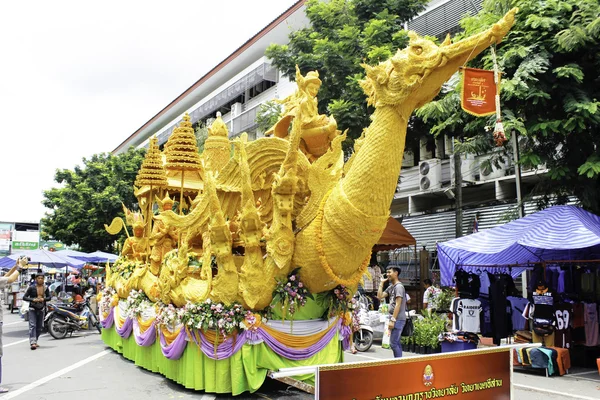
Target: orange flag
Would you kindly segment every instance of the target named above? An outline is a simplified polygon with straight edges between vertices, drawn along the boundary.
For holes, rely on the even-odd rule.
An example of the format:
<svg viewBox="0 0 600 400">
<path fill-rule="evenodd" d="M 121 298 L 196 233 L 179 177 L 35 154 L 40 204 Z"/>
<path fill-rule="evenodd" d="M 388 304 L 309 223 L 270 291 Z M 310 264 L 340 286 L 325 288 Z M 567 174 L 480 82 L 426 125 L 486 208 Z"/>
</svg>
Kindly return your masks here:
<svg viewBox="0 0 600 400">
<path fill-rule="evenodd" d="M 494 71 L 485 70 L 470 68 L 462 68 L 463 76 L 463 81 L 461 97 L 461 106 L 465 112 L 478 117 L 488 116 L 496 113 L 495 97 L 497 93 L 496 85 L 494 81 Z"/>
</svg>

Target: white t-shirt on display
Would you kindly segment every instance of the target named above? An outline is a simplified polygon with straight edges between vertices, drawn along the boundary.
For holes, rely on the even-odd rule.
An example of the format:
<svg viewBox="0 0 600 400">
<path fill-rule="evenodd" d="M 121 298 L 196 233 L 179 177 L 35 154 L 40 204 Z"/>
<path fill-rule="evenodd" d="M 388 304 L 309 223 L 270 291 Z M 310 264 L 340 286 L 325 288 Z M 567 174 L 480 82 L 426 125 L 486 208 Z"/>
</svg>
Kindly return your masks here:
<svg viewBox="0 0 600 400">
<path fill-rule="evenodd" d="M 459 322 L 460 330 L 465 332 L 478 333 L 480 332 L 480 316 L 482 309 L 480 301 L 475 299 L 459 299 L 458 302 L 456 312 L 459 317 Z"/>
</svg>

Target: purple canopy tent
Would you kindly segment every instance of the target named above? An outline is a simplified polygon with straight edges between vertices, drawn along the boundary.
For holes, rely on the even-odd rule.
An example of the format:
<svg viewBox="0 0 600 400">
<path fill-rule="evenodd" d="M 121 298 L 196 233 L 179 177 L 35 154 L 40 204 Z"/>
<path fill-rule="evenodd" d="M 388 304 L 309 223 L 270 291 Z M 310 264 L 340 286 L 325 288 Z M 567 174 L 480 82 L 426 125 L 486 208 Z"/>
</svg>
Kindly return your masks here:
<svg viewBox="0 0 600 400">
<path fill-rule="evenodd" d="M 554 260 L 578 260 L 594 258 L 600 258 L 600 217 L 574 206 L 555 206 L 495 228 L 484 230 L 474 234 L 437 244 L 441 276 L 441 285 L 450 286 L 458 265 L 467 271 L 474 269 L 478 266 L 505 266 L 511 264 L 523 264 Z M 515 278 L 526 269 L 523 267 L 503 268 Z"/>
</svg>

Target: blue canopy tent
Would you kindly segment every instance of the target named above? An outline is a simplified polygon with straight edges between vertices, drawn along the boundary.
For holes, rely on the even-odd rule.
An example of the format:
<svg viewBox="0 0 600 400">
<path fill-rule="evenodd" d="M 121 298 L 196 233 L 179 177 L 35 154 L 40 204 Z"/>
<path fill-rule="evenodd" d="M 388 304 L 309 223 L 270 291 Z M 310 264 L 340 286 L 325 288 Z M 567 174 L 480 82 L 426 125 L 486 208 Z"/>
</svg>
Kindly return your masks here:
<svg viewBox="0 0 600 400">
<path fill-rule="evenodd" d="M 84 258 L 89 256 L 89 254 L 84 252 L 74 250 L 66 249 L 64 250 L 60 250 L 59 252 L 55 252 L 61 256 L 66 256 L 74 258 L 85 261 Z"/>
<path fill-rule="evenodd" d="M 458 265 L 466 271 L 482 266 L 497 266 L 505 272 L 510 272 L 515 278 L 527 268 L 518 266 L 530 263 L 558 260 L 600 259 L 600 217 L 574 206 L 555 206 L 495 228 L 490 229 L 442 243 L 437 244 L 441 276 L 441 285 L 450 286 Z M 507 265 L 518 265 L 509 269 Z"/>
<path fill-rule="evenodd" d="M 24 251 L 4 257 L 0 259 L 0 267 L 10 267 L 14 266 L 17 259 L 21 256 L 26 256 L 30 258 L 29 264 L 40 264 L 64 267 L 65 266 L 69 266 L 80 269 L 84 266 L 85 262 L 65 255 L 61 255 L 60 252 L 53 252 L 45 250 L 34 250 L 30 251 Z"/>
<path fill-rule="evenodd" d="M 110 263 L 114 263 L 118 258 L 118 256 L 113 254 L 100 251 L 97 251 L 90 253 L 85 256 L 78 256 L 74 257 L 88 262 L 101 263 L 109 262 Z"/>
</svg>

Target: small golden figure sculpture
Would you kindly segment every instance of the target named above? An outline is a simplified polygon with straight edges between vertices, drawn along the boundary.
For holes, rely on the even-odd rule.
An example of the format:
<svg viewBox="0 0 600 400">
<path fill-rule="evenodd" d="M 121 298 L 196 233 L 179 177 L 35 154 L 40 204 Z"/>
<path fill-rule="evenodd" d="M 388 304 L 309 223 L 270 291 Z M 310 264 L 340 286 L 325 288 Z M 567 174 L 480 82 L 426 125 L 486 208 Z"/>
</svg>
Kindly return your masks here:
<svg viewBox="0 0 600 400">
<path fill-rule="evenodd" d="M 303 77 L 296 65 L 296 80 L 298 87 L 298 91 L 280 102 L 285 105 L 284 115 L 265 135 L 273 134 L 278 137 L 284 138 L 288 136 L 289 127 L 293 119 L 300 116 L 301 120 L 301 139 L 300 148 L 304 152 L 311 162 L 315 160 L 327 152 L 330 147 L 331 142 L 338 134 L 337 123 L 333 117 L 318 114 L 318 101 L 316 97 L 321 86 L 321 82 L 317 71 L 310 71 Z"/>
<path fill-rule="evenodd" d="M 176 228 L 165 224 L 164 220 L 157 220 L 153 227 L 152 233 L 149 239 L 151 243 L 154 243 L 151 253 L 150 260 L 150 269 L 152 274 L 158 276 L 160 272 L 160 267 L 165 254 L 172 250 L 175 246 L 178 240 Z M 167 193 L 162 201 L 157 198 L 157 202 L 164 212 L 172 210 L 174 202 Z"/>
<path fill-rule="evenodd" d="M 143 221 L 143 217 L 137 212 L 133 217 L 133 230 L 134 236 L 129 237 L 125 240 L 121 254 L 124 257 L 128 258 L 129 260 L 144 261 L 147 255 L 148 239 L 144 235 L 145 225 Z"/>
</svg>

